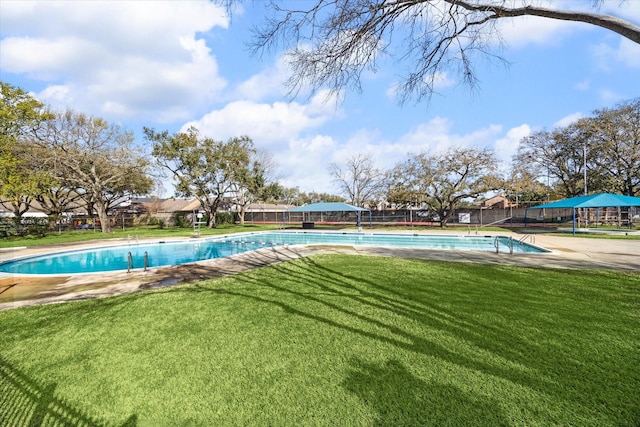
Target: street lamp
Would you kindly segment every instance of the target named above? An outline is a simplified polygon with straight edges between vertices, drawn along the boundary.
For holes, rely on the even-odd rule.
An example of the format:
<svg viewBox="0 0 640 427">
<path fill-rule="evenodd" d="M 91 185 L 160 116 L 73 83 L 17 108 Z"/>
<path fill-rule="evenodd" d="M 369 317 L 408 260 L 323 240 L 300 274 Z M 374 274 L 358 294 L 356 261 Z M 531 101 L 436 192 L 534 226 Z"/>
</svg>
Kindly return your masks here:
<svg viewBox="0 0 640 427">
<path fill-rule="evenodd" d="M 587 186 L 587 150 L 586 141 L 584 141 L 583 144 L 583 159 L 584 189 L 584 193 L 585 197 L 588 193 Z"/>
</svg>

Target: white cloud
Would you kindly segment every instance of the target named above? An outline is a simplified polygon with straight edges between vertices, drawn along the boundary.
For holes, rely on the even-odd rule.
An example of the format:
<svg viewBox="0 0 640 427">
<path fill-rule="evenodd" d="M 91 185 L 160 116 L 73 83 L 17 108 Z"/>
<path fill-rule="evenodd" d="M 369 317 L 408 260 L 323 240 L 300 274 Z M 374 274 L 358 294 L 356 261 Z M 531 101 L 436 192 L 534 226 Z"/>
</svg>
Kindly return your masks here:
<svg viewBox="0 0 640 427">
<path fill-rule="evenodd" d="M 557 45 L 564 36 L 585 26 L 578 23 L 531 16 L 527 16 L 504 20 L 500 20 L 498 27 L 503 40 L 509 47 L 518 48 L 522 48 L 530 44 L 539 45 Z"/>
<path fill-rule="evenodd" d="M 640 68 L 640 46 L 624 37 L 617 37 L 613 40 L 619 40 L 619 44 L 616 47 L 602 44 L 596 47 L 595 52 L 601 57 L 601 61 L 608 66 L 612 62 L 617 62 L 632 68 Z M 603 3 L 601 12 L 610 14 L 628 20 L 637 25 L 640 21 L 640 2 L 636 1 L 619 2 L 613 1 Z M 612 31 L 611 36 L 616 35 Z"/>
<path fill-rule="evenodd" d="M 306 192 L 315 191 L 335 194 L 336 190 L 328 171 L 331 156 L 338 147 L 338 143 L 331 137 L 326 135 L 316 135 L 308 138 L 291 138 L 287 152 L 277 157 L 278 163 L 284 177 L 281 182 L 285 187 L 297 187 Z"/>
<path fill-rule="evenodd" d="M 433 81 L 431 82 L 433 91 L 437 93 L 438 92 L 444 89 L 450 88 L 456 84 L 456 81 L 450 77 L 449 73 L 443 71 L 439 71 L 433 74 Z M 399 82 L 392 82 L 387 88 L 385 92 L 386 97 L 392 100 L 396 100 L 401 99 L 403 95 L 402 92 L 403 88 Z"/>
<path fill-rule="evenodd" d="M 585 23 L 530 16 L 512 18 L 510 19 L 502 19 L 497 23 L 503 39 L 510 47 L 521 48 L 529 44 L 542 45 L 557 45 L 565 36 L 578 31 L 594 31 L 596 26 Z M 541 0 L 534 3 L 538 6 L 551 9 L 558 9 L 570 11 L 581 11 L 599 14 L 607 14 L 625 19 L 637 24 L 640 20 L 640 2 L 633 0 L 627 1 L 609 0 L 601 3 L 585 0 L 564 0 L 560 2 L 551 0 Z M 619 55 L 625 58 L 620 61 L 631 61 L 636 67 L 639 56 L 636 49 L 626 52 L 627 48 L 638 48 L 638 46 L 622 37 L 621 45 L 619 49 Z M 511 0 L 512 4 L 517 7 L 522 6 L 523 2 L 519 0 Z M 614 36 L 616 34 L 611 31 L 608 35 Z"/>
<path fill-rule="evenodd" d="M 615 54 L 616 59 L 620 62 L 630 67 L 635 68 L 640 68 L 640 45 L 637 44 L 627 39 L 621 39 L 619 46 Z"/>
<path fill-rule="evenodd" d="M 51 85 L 38 94 L 33 94 L 37 99 L 48 100 L 49 105 L 63 105 L 68 106 L 75 105 L 75 100 L 72 95 L 73 91 L 71 89 L 68 85 Z"/>
<path fill-rule="evenodd" d="M 359 153 L 371 153 L 376 167 L 385 170 L 390 169 L 413 153 L 424 151 L 432 153 L 443 152 L 452 147 L 485 147 L 494 148 L 500 161 L 509 162 L 516 151 L 520 140 L 532 131 L 526 124 L 510 129 L 504 135 L 502 126 L 493 124 L 464 134 L 455 133 L 453 122 L 446 118 L 438 117 L 418 125 L 405 134 L 390 140 L 377 128 L 359 128 L 341 140 L 324 132 L 331 127 L 332 121 L 341 118 L 330 114 L 330 109 L 321 110 L 317 115 L 312 115 L 313 102 L 308 105 L 289 103 L 260 104 L 247 101 L 237 101 L 229 104 L 222 109 L 209 113 L 201 119 L 184 125 L 183 130 L 192 125 L 200 130 L 201 134 L 219 139 L 225 139 L 245 133 L 249 128 L 251 137 L 258 148 L 264 149 L 272 153 L 279 167 L 280 183 L 287 187 L 298 187 L 303 191 L 325 192 L 334 194 L 338 191 L 328 171 L 329 164 L 333 162 L 342 163 L 347 159 Z"/>
<path fill-rule="evenodd" d="M 605 43 L 600 43 L 592 47 L 591 51 L 597 62 L 600 69 L 605 71 L 609 71 L 621 64 L 631 68 L 640 68 L 640 46 L 626 39 L 620 39 L 620 43 L 616 46 Z"/>
<path fill-rule="evenodd" d="M 202 134 L 218 139 L 224 139 L 245 134 L 252 138 L 255 144 L 264 148 L 273 148 L 278 149 L 288 146 L 290 140 L 297 137 L 304 131 L 319 127 L 330 117 L 315 104 L 304 105 L 293 103 L 276 102 L 272 104 L 264 104 L 247 101 L 236 101 L 228 104 L 220 110 L 213 111 L 198 120 L 189 122 L 182 127 L 183 131 L 190 126 L 196 127 Z"/>
<path fill-rule="evenodd" d="M 444 72 L 436 72 L 434 76 L 433 87 L 435 91 L 436 91 L 453 86 L 456 82 L 449 77 L 448 73 Z"/>
<path fill-rule="evenodd" d="M 20 74 L 51 84 L 39 94 L 42 100 L 59 108 L 71 107 L 91 114 L 116 116 L 116 118 L 140 118 L 156 122 L 168 122 L 187 119 L 193 111 L 200 109 L 226 86 L 226 81 L 218 75 L 218 67 L 209 49 L 197 34 L 217 26 L 225 28 L 229 25 L 224 10 L 208 2 L 126 1 L 117 2 L 105 1 L 78 2 L 72 1 L 22 1 L 18 2 L 3 2 L 0 23 L 2 30 L 0 69 L 5 72 Z"/>
<path fill-rule="evenodd" d="M 425 151 L 432 153 L 441 153 L 452 147 L 470 147 L 485 146 L 489 145 L 502 130 L 502 126 L 498 125 L 490 125 L 467 134 L 463 135 L 452 133 L 453 122 L 445 118 L 437 117 L 428 122 L 420 124 L 410 132 L 400 137 L 397 143 L 398 149 L 402 150 L 406 153 L 414 153 Z"/>
<path fill-rule="evenodd" d="M 580 112 L 575 112 L 564 117 L 557 121 L 553 124 L 553 127 L 565 127 L 570 125 L 575 122 L 584 117 L 584 114 Z"/>
<path fill-rule="evenodd" d="M 282 185 L 289 187 L 299 187 L 304 191 L 335 192 L 327 174 L 327 169 L 334 152 L 339 149 L 338 142 L 331 137 L 323 134 L 321 127 L 332 120 L 342 120 L 344 115 L 342 110 L 336 108 L 335 98 L 325 91 L 321 91 L 305 104 L 294 102 L 284 102 L 262 103 L 247 99 L 230 102 L 220 109 L 212 111 L 198 119 L 184 124 L 181 129 L 183 131 L 192 126 L 198 129 L 201 135 L 223 140 L 240 135 L 247 135 L 252 139 L 256 147 L 270 152 L 279 166 Z M 255 82 L 253 78 L 246 82 Z"/>
<path fill-rule="evenodd" d="M 603 2 L 601 12 L 622 18 L 636 23 L 640 21 L 640 2 L 633 0 L 627 1 L 613 1 Z"/>
<path fill-rule="evenodd" d="M 393 146 L 383 139 L 380 131 L 376 129 L 358 129 L 353 133 L 330 153 L 327 159 L 327 164 L 332 163 L 336 163 L 342 165 L 350 158 L 363 153 L 372 156 L 374 166 L 380 168 L 391 167 L 395 159 Z"/>
<path fill-rule="evenodd" d="M 604 105 L 609 105 L 620 102 L 628 98 L 628 94 L 623 94 L 613 91 L 607 89 L 603 89 L 598 92 L 599 97 Z"/>
<path fill-rule="evenodd" d="M 530 126 L 527 124 L 522 124 L 522 125 L 509 129 L 505 137 L 496 140 L 494 147 L 493 146 L 497 158 L 501 164 L 502 167 L 508 167 L 511 163 L 512 158 L 517 152 L 522 139 L 530 135 L 532 131 Z"/>
<path fill-rule="evenodd" d="M 289 74 L 289 67 L 282 55 L 276 61 L 275 65 L 264 68 L 260 73 L 254 75 L 247 80 L 239 84 L 236 95 L 241 98 L 253 101 L 260 101 L 273 96 L 281 97 L 287 94 L 284 86 Z"/>
<path fill-rule="evenodd" d="M 574 87 L 576 90 L 581 91 L 585 91 L 589 90 L 591 86 L 591 81 L 588 79 L 586 79 L 582 81 L 575 84 Z"/>
</svg>

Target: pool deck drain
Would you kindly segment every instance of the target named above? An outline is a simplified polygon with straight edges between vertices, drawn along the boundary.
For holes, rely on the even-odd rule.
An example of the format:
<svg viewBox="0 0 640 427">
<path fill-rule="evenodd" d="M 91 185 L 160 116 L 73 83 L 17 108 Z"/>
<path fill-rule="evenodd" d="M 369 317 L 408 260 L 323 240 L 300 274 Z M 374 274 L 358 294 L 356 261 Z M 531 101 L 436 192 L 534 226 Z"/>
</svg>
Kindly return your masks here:
<svg viewBox="0 0 640 427">
<path fill-rule="evenodd" d="M 625 271 L 640 274 L 640 240 L 595 239 L 546 235 L 536 235 L 534 244 L 553 251 L 545 254 L 525 253 L 510 254 L 453 250 L 415 249 L 328 245 L 282 246 L 267 248 L 223 258 L 202 261 L 197 263 L 155 268 L 148 271 L 116 272 L 38 277 L 39 276 L 0 275 L 0 310 L 17 307 L 105 297 L 171 286 L 235 274 L 264 266 L 317 254 L 330 253 L 355 254 L 370 256 L 388 256 L 457 262 L 468 262 L 543 268 L 600 269 Z M 11 251 L 11 257 L 33 255 L 71 249 L 69 245 L 32 248 L 16 248 Z M 73 249 L 99 246 L 96 242 L 73 245 Z M 514 235 L 509 233 L 490 233 L 494 235 Z M 8 251 L 4 250 L 2 259 L 6 259 Z M 441 234 L 461 234 L 446 231 Z"/>
</svg>

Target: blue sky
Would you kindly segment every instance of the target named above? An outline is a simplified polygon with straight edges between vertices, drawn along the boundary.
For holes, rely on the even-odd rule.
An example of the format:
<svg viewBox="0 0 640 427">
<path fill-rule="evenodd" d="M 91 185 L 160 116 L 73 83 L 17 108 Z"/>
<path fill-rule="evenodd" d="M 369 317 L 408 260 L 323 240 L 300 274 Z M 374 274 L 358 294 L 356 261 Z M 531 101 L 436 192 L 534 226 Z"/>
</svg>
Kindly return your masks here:
<svg viewBox="0 0 640 427">
<path fill-rule="evenodd" d="M 229 19 L 224 10 L 206 1 L 56 1 L 0 0 L 0 80 L 24 89 L 55 109 L 69 108 L 117 123 L 134 132 L 143 146 L 142 126 L 174 132 L 193 125 L 204 135 L 223 140 L 234 136 L 249 135 L 257 147 L 274 154 L 281 184 L 303 190 L 338 193 L 327 171 L 331 162 L 341 163 L 357 153 L 370 152 L 379 168 L 388 169 L 412 153 L 441 151 L 453 146 L 493 148 L 506 167 L 522 138 L 539 129 L 551 129 L 619 102 L 640 96 L 640 47 L 610 32 L 589 25 L 534 18 L 520 18 L 499 23 L 505 46 L 494 50 L 509 62 L 508 68 L 493 60 L 475 64 L 480 86 L 474 90 L 458 84 L 452 75 L 442 74 L 438 92 L 429 102 L 400 104 L 391 92 L 399 72 L 392 60 L 384 61 L 377 73 L 365 75 L 362 93 L 346 92 L 342 103 L 326 102 L 323 94 L 290 100 L 282 84 L 289 71 L 280 51 L 253 58 L 244 47 L 251 37 L 248 29 L 262 22 L 261 2 L 248 2 Z M 640 25 L 640 0 L 604 2 L 601 12 L 612 14 Z M 567 0 L 541 3 L 557 7 L 588 9 L 592 1 Z"/>
</svg>

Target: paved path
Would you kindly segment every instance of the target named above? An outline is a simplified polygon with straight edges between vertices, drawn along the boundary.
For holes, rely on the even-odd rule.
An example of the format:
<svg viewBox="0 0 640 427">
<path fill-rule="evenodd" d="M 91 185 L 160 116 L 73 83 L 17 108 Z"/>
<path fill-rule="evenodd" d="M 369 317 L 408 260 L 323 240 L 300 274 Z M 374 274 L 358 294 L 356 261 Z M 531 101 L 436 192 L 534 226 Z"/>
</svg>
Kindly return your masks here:
<svg viewBox="0 0 640 427">
<path fill-rule="evenodd" d="M 0 275 L 0 310 L 22 306 L 110 296 L 173 285 L 182 282 L 195 281 L 237 273 L 258 267 L 320 253 L 343 253 L 376 256 L 391 256 L 448 261 L 486 263 L 541 268 L 610 269 L 640 274 L 640 240 L 597 239 L 574 237 L 564 237 L 542 234 L 529 236 L 526 240 L 553 252 L 544 254 L 499 254 L 483 252 L 376 248 L 372 247 L 296 246 L 269 248 L 225 258 L 211 260 L 193 264 L 159 268 L 144 272 L 140 271 L 43 277 Z M 70 249 L 70 245 L 59 245 L 54 247 L 22 248 L 0 251 L 0 260 Z M 73 245 L 73 248 L 120 243 L 112 242 L 95 242 Z M 523 237 L 514 234 L 490 232 L 491 235 L 510 235 L 517 239 Z M 461 232 L 430 232 L 429 234 L 440 233 L 457 234 Z"/>
</svg>

